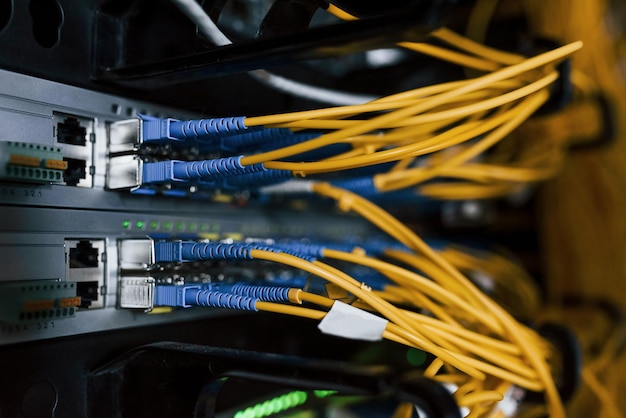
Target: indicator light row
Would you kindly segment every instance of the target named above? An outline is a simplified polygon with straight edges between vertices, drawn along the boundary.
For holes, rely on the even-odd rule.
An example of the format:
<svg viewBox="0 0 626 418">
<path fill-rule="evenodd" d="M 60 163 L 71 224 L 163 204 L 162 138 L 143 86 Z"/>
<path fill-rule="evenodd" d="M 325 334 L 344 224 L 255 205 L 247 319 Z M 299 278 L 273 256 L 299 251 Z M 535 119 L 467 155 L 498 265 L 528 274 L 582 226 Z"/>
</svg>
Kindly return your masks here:
<svg viewBox="0 0 626 418">
<path fill-rule="evenodd" d="M 191 223 L 164 221 L 166 222 L 136 220 L 138 221 L 124 220 L 121 224 L 123 230 L 161 231 L 170 232 L 202 232 L 206 233 L 211 232 L 218 232 L 218 226 L 214 224 L 198 223 L 191 222 Z"/>
</svg>

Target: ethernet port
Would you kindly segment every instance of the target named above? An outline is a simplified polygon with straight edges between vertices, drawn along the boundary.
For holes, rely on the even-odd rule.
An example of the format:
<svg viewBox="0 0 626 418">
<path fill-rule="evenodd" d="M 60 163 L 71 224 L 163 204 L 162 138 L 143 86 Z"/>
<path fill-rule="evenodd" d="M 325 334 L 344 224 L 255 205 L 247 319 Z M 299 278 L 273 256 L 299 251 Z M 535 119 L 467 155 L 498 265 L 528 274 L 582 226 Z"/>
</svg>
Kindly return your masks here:
<svg viewBox="0 0 626 418">
<path fill-rule="evenodd" d="M 87 178 L 87 164 L 85 160 L 70 158 L 63 158 L 68 164 L 67 168 L 64 173 L 63 177 L 66 185 L 73 186 L 77 186 L 80 182 L 82 180 Z"/>
<path fill-rule="evenodd" d="M 75 248 L 70 248 L 69 255 L 69 268 L 88 268 L 93 267 L 97 268 L 99 264 L 98 257 L 99 259 L 99 250 L 93 247 L 90 241 L 86 240 L 80 240 Z"/>
<path fill-rule="evenodd" d="M 77 296 L 81 296 L 81 301 L 80 308 L 90 308 L 95 301 L 96 303 L 99 299 L 99 285 L 98 281 L 88 281 L 84 282 L 77 282 Z"/>
<path fill-rule="evenodd" d="M 67 144 L 73 145 L 86 146 L 87 142 L 87 129 L 81 125 L 78 119 L 74 117 L 67 117 L 61 122 L 57 123 L 56 128 L 57 142 Z"/>
<path fill-rule="evenodd" d="M 106 293 L 105 283 L 106 263 L 106 242 L 104 239 L 78 238 L 69 238 L 65 240 L 65 247 L 66 277 L 68 281 L 76 282 L 77 296 L 81 297 L 80 309 L 95 309 L 104 307 L 104 296 Z"/>
<path fill-rule="evenodd" d="M 94 175 L 96 171 L 96 167 L 94 164 L 94 149 L 96 141 L 96 134 L 97 120 L 92 117 L 69 114 L 53 111 L 52 125 L 55 142 L 63 151 L 64 160 L 68 163 L 68 167 L 64 174 L 64 181 L 67 186 L 90 188 L 93 187 Z"/>
</svg>

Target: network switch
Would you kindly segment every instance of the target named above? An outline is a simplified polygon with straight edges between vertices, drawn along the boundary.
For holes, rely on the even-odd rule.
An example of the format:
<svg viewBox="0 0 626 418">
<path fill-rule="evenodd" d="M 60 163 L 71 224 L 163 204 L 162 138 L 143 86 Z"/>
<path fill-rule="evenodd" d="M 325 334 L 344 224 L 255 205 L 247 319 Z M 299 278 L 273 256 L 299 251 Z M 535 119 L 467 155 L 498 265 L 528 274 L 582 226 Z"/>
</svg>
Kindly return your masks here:
<svg viewBox="0 0 626 418">
<path fill-rule="evenodd" d="M 37 285 L 48 283 L 71 284 L 75 303 L 71 315 L 42 314 L 19 317 L 13 310 L 0 318 L 0 344 L 5 344 L 147 325 L 163 324 L 224 314 L 218 310 L 181 310 L 162 315 L 147 315 L 153 299 L 151 286 L 178 283 L 185 277 L 188 283 L 227 281 L 237 277 L 259 277 L 253 267 L 223 266 L 173 266 L 169 269 L 151 270 L 143 254 L 137 252 L 137 244 L 152 239 L 237 240 L 261 237 L 316 237 L 330 240 L 362 236 L 370 229 L 356 218 L 337 220 L 334 214 L 312 214 L 306 224 L 285 211 L 259 209 L 251 213 L 224 199 L 204 201 L 132 194 L 126 189 L 117 189 L 110 167 L 118 156 L 136 148 L 136 143 L 123 150 L 119 146 L 128 146 L 128 140 L 119 140 L 125 135 L 136 137 L 138 115 L 169 116 L 183 119 L 197 116 L 191 113 L 86 90 L 32 77 L 0 70 L 0 115 L 3 121 L 0 137 L 11 141 L 1 143 L 0 156 L 9 163 L 26 168 L 26 177 L 3 175 L 0 179 L 0 262 L 3 268 L 0 278 L 0 286 Z M 53 171 L 46 179 L 28 173 L 28 168 Z M 277 269 L 266 269 L 266 277 L 276 277 L 290 273 Z M 61 299 L 43 288 L 41 297 L 55 303 Z M 129 161 L 136 166 L 138 159 L 128 154 Z"/>
</svg>

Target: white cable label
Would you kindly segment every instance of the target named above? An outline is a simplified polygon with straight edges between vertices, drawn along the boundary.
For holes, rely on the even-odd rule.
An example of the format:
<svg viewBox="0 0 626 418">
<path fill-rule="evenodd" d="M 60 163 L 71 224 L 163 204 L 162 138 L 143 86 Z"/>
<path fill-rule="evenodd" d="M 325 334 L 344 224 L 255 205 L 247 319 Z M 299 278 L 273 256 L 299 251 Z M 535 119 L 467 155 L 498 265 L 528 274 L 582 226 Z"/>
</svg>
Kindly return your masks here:
<svg viewBox="0 0 626 418">
<path fill-rule="evenodd" d="M 323 333 L 351 339 L 371 341 L 377 341 L 382 339 L 382 335 L 388 322 L 387 320 L 339 301 L 335 301 L 331 309 L 322 320 L 318 327 Z"/>
</svg>

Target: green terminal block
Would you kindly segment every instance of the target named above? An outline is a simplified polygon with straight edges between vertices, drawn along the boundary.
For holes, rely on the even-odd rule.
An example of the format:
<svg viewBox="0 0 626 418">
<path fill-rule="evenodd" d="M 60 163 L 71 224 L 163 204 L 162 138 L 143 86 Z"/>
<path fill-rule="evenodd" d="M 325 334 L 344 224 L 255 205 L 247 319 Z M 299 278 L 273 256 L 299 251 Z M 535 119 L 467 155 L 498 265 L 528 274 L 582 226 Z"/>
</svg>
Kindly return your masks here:
<svg viewBox="0 0 626 418">
<path fill-rule="evenodd" d="M 77 294 L 77 286 L 76 282 L 49 280 L 33 280 L 27 281 L 0 283 L 0 322 L 16 324 L 21 323 L 56 320 L 74 317 L 82 299 Z"/>
<path fill-rule="evenodd" d="M 63 182 L 63 174 L 67 167 L 67 162 L 63 160 L 63 153 L 60 147 L 29 143 L 19 142 L 4 141 L 0 143 L 0 179 L 14 181 L 46 184 L 50 183 Z"/>
</svg>

